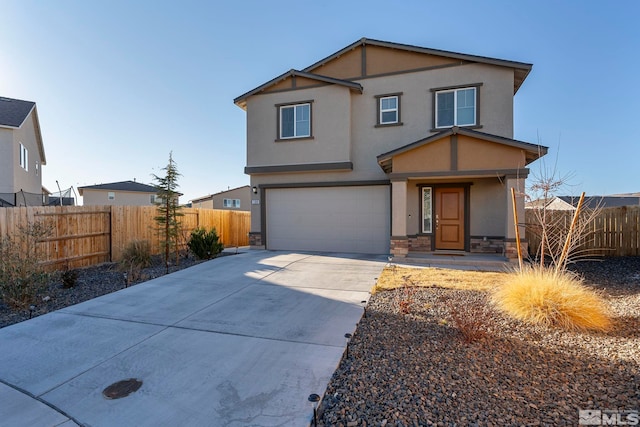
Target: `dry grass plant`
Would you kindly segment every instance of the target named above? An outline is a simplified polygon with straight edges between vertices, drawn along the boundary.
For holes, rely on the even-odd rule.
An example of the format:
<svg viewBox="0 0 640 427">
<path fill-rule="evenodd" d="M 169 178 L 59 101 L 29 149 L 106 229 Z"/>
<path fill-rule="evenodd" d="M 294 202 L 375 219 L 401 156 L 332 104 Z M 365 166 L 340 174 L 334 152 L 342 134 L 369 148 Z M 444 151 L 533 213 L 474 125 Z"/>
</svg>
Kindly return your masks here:
<svg viewBox="0 0 640 427">
<path fill-rule="evenodd" d="M 454 324 L 461 334 L 466 343 L 471 343 L 479 340 L 483 338 L 488 334 L 489 326 L 493 320 L 493 314 L 484 301 L 473 304 L 464 304 L 456 303 L 451 300 L 445 302 Z"/>
<path fill-rule="evenodd" d="M 430 267 L 426 268 L 417 267 L 413 268 L 407 267 L 402 267 L 394 264 L 384 268 L 373 289 L 372 293 L 380 291 L 396 289 L 403 286 L 406 280 L 410 280 L 413 286 L 424 287 L 438 287 L 454 289 L 483 290 L 485 291 L 494 289 L 506 282 L 508 274 L 500 272 L 493 272 L 434 268 Z"/>
<path fill-rule="evenodd" d="M 492 299 L 497 308 L 515 318 L 532 323 L 548 326 L 555 326 L 570 330 L 582 330 L 609 331 L 613 325 L 608 313 L 609 309 L 604 299 L 583 285 L 582 279 L 569 271 L 534 265 L 526 266 L 520 271 L 516 271 L 509 276 L 510 281 L 493 293 Z"/>
</svg>

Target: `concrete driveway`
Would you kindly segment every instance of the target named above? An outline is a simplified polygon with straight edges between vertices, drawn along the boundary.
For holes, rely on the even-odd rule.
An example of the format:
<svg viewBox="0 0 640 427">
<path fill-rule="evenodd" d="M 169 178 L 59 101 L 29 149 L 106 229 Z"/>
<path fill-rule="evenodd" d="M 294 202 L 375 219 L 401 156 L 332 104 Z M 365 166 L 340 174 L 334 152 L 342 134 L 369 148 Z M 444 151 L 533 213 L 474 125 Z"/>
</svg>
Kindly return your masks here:
<svg viewBox="0 0 640 427">
<path fill-rule="evenodd" d="M 21 323 L 0 330 L 0 424 L 11 426 L 233 426 L 306 426 L 312 418 L 312 410 L 307 398 L 312 392 L 322 395 L 345 350 L 344 333 L 352 333 L 363 312 L 363 305 L 387 258 L 337 254 L 306 254 L 264 251 L 251 252 L 220 258 L 111 294 Z M 140 389 L 124 398 L 108 400 L 101 393 L 109 385 L 132 377 L 142 381 Z"/>
</svg>

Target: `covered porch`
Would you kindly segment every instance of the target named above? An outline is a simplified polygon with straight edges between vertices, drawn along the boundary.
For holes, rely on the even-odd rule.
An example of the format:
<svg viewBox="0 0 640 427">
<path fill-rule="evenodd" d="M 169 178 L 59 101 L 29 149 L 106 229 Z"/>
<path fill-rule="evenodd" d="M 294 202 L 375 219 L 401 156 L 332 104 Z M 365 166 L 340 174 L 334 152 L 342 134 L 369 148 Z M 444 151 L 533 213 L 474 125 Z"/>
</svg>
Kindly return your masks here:
<svg viewBox="0 0 640 427">
<path fill-rule="evenodd" d="M 466 262 L 471 254 L 489 254 L 509 260 L 517 258 L 514 219 L 514 206 L 511 194 L 512 187 L 516 194 L 515 209 L 520 219 L 524 219 L 524 200 L 525 180 L 529 171 L 524 167 L 547 151 L 544 147 L 465 129 L 453 128 L 379 156 L 378 162 L 391 181 L 391 226 L 390 251 L 395 259 L 406 258 L 431 260 L 435 263 L 439 261 L 443 251 Z M 526 252 L 527 244 L 521 239 L 522 246 Z M 524 237 L 524 229 L 520 228 L 520 235 Z"/>
</svg>

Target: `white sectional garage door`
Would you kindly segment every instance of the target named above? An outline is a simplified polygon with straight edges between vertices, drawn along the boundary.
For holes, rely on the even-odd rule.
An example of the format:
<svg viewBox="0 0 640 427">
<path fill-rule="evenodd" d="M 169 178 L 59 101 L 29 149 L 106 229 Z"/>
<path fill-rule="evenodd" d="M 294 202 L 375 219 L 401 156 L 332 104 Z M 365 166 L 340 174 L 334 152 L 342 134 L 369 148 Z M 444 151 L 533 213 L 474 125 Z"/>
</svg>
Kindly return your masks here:
<svg viewBox="0 0 640 427">
<path fill-rule="evenodd" d="M 266 231 L 267 249 L 383 254 L 389 253 L 390 220 L 390 206 L 389 187 L 385 185 L 377 186 L 328 187 L 272 189 L 266 189 Z"/>
</svg>

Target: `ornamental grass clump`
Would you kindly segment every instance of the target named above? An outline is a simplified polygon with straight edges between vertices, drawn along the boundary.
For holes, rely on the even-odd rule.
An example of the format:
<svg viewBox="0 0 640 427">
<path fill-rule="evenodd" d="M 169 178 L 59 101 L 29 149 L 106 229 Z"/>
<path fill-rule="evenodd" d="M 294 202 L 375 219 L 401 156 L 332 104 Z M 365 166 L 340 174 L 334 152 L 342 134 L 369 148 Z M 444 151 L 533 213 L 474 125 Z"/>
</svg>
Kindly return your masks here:
<svg viewBox="0 0 640 427">
<path fill-rule="evenodd" d="M 570 330 L 585 330 L 606 331 L 611 329 L 612 324 L 605 301 L 597 294 L 583 285 L 582 279 L 569 271 L 537 266 L 525 266 L 523 269 L 513 272 L 507 281 L 493 293 L 493 301 L 497 308 L 510 316 L 530 323 L 549 326 L 554 326 Z"/>
</svg>

